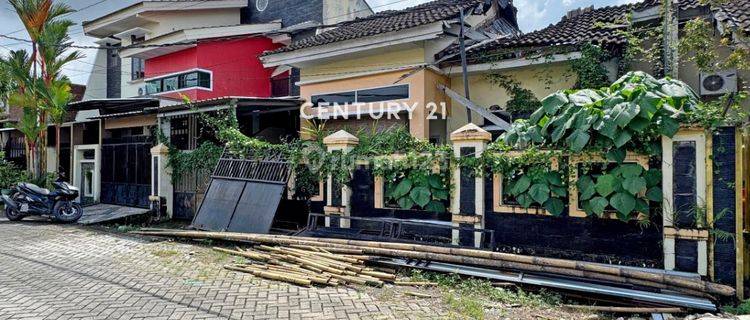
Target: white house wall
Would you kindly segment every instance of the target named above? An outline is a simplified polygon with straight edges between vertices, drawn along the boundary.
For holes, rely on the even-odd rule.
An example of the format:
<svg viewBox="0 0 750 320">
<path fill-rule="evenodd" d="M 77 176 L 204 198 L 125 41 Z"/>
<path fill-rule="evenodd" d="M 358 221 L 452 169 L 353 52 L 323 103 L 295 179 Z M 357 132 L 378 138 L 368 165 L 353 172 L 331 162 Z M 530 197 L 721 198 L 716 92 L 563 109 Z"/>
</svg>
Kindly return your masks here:
<svg viewBox="0 0 750 320">
<path fill-rule="evenodd" d="M 323 19 L 325 25 L 335 24 L 341 22 L 353 19 L 359 17 L 365 17 L 373 14 L 372 10 L 368 4 L 363 0 L 342 1 L 340 0 L 325 0 L 323 4 Z"/>
<path fill-rule="evenodd" d="M 107 76 L 106 72 L 107 58 L 107 50 L 96 50 L 93 68 L 88 80 L 83 100 L 100 99 L 106 98 L 107 88 Z"/>
</svg>

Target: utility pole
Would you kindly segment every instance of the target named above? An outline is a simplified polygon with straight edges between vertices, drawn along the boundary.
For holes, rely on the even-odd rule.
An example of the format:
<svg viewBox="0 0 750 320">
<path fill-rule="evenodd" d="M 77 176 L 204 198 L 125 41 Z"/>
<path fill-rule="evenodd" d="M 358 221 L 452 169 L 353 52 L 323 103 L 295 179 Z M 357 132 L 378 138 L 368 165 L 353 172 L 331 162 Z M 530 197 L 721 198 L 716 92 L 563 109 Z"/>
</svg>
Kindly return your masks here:
<svg viewBox="0 0 750 320">
<path fill-rule="evenodd" d="M 462 67 L 462 73 L 464 89 L 464 94 L 467 100 L 470 100 L 470 93 L 468 77 L 467 70 L 467 60 L 465 44 L 465 33 L 464 10 L 462 7 L 460 10 L 460 22 L 459 43 L 461 59 Z M 468 123 L 472 123 L 472 114 L 471 110 L 467 108 L 467 115 Z"/>
</svg>

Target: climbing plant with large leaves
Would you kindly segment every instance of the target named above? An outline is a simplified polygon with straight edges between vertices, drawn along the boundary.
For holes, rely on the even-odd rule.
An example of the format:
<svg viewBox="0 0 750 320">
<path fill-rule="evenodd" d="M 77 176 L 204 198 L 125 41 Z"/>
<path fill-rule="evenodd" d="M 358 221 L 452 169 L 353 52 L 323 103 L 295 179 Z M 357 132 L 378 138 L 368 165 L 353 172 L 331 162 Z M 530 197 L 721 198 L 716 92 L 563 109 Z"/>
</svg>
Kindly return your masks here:
<svg viewBox="0 0 750 320">
<path fill-rule="evenodd" d="M 526 149 L 533 146 L 562 150 L 575 154 L 586 152 L 598 153 L 617 165 L 606 168 L 597 176 L 583 173 L 577 182 L 584 210 L 590 215 L 600 215 L 606 210 L 614 209 L 622 220 L 632 219 L 638 211 L 647 216 L 647 201 L 661 201 L 661 191 L 656 184 L 648 183 L 653 170 L 636 170 L 632 164 L 625 163 L 626 153 L 631 152 L 653 156 L 660 155 L 660 135 L 673 137 L 679 129 L 681 120 L 699 104 L 698 95 L 684 82 L 667 78 L 658 80 L 644 72 L 629 72 L 607 88 L 599 90 L 584 89 L 560 91 L 549 96 L 542 101 L 542 107 L 532 114 L 528 121 L 516 121 L 504 137 L 505 143 L 517 149 Z"/>
<path fill-rule="evenodd" d="M 564 170 L 552 164 L 555 159 L 560 159 L 560 152 L 542 151 L 532 148 L 524 151 L 513 153 L 508 146 L 500 142 L 491 144 L 487 152 L 483 153 L 483 161 L 492 172 L 502 176 L 503 189 L 503 201 L 513 200 L 526 209 L 533 207 L 543 208 L 553 215 L 558 216 L 562 214 L 565 208 L 565 199 L 568 193 Z"/>
<path fill-rule="evenodd" d="M 415 209 L 441 213 L 447 211 L 446 205 L 450 196 L 449 155 L 448 153 L 439 152 L 427 153 L 417 153 L 411 152 L 397 157 L 387 156 L 376 158 L 373 162 L 373 174 L 384 177 L 385 187 L 385 201 L 387 205 L 396 206 L 404 210 Z"/>
</svg>

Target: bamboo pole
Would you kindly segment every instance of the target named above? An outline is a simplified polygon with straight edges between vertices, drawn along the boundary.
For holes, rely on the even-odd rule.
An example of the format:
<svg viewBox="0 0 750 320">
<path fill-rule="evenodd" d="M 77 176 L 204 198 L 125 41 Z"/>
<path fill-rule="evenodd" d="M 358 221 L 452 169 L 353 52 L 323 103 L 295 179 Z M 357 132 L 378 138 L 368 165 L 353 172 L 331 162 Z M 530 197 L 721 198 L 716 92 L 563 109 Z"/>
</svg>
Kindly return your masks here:
<svg viewBox="0 0 750 320">
<path fill-rule="evenodd" d="M 308 279 L 304 279 L 291 276 L 266 271 L 262 271 L 259 269 L 242 268 L 231 266 L 224 266 L 224 268 L 229 270 L 247 273 L 249 273 L 255 276 L 271 280 L 281 281 L 303 286 L 311 286 L 312 281 Z"/>
<path fill-rule="evenodd" d="M 187 238 L 209 239 L 236 241 L 249 241 L 261 243 L 287 245 L 302 245 L 328 248 L 337 248 L 361 250 L 366 254 L 418 259 L 493 267 L 517 269 L 525 271 L 535 271 L 559 274 L 560 270 L 573 270 L 581 272 L 581 277 L 591 279 L 604 280 L 601 274 L 622 278 L 628 283 L 632 283 L 631 279 L 641 280 L 676 287 L 726 296 L 733 296 L 735 292 L 734 288 L 727 286 L 690 278 L 678 276 L 632 269 L 611 265 L 603 265 L 578 261 L 537 257 L 469 249 L 400 243 L 364 241 L 340 239 L 295 237 L 270 235 L 189 231 L 179 231 L 163 232 L 133 232 L 140 235 L 163 236 L 173 236 Z M 570 275 L 567 271 L 562 275 Z"/>
</svg>

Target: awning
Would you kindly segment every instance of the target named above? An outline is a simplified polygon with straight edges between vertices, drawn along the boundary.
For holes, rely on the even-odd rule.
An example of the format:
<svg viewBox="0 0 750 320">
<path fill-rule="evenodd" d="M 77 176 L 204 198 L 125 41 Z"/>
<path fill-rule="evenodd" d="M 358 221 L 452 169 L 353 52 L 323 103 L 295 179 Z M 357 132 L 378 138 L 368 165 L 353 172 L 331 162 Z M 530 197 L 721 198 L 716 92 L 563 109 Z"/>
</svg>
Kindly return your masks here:
<svg viewBox="0 0 750 320">
<path fill-rule="evenodd" d="M 214 111 L 224 109 L 235 106 L 239 109 L 243 107 L 252 107 L 254 110 L 267 112 L 297 110 L 304 100 L 297 97 L 253 97 L 231 96 L 222 97 L 202 100 L 186 103 L 147 109 L 146 112 L 151 113 L 158 113 L 158 117 L 169 117 L 179 115 L 202 112 Z"/>
</svg>

